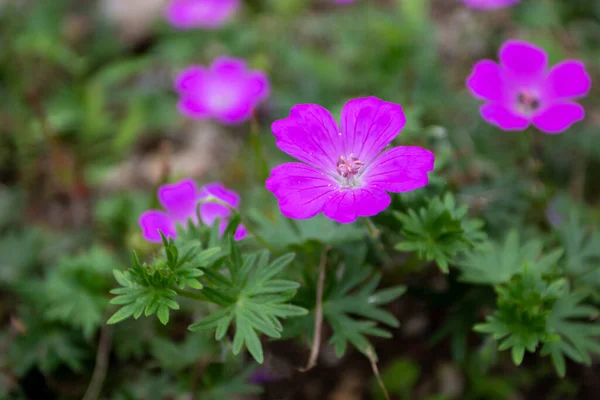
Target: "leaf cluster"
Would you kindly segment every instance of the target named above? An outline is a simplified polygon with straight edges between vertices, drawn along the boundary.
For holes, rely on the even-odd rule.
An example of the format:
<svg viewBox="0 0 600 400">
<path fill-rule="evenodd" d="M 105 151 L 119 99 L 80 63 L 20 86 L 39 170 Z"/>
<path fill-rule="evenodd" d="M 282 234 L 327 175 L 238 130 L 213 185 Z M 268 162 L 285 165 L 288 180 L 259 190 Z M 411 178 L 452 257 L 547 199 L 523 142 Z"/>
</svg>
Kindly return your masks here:
<svg viewBox="0 0 600 400">
<path fill-rule="evenodd" d="M 459 206 L 452 194 L 448 193 L 441 197 L 435 197 L 430 200 L 427 205 L 416 210 L 412 208 L 405 212 L 394 212 L 395 217 L 402 223 L 401 234 L 405 239 L 396 245 L 397 250 L 408 252 L 416 252 L 419 258 L 430 261 L 435 261 L 442 271 L 448 272 L 449 264 L 454 262 L 457 255 L 467 252 L 484 241 L 486 236 L 482 229 L 483 221 L 476 219 L 470 219 L 467 214 L 469 208 L 465 205 Z"/>
</svg>

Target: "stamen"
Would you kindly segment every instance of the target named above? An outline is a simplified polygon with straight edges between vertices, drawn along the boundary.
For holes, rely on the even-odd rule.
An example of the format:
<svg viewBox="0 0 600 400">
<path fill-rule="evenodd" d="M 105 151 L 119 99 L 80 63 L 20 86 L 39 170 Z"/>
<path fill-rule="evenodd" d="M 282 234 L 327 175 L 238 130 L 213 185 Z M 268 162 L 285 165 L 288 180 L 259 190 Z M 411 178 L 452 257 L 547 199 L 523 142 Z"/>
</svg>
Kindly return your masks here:
<svg viewBox="0 0 600 400">
<path fill-rule="evenodd" d="M 517 96 L 517 100 L 519 107 L 523 112 L 528 114 L 536 111 L 540 106 L 540 101 L 538 97 L 527 92 L 519 92 Z"/>
<path fill-rule="evenodd" d="M 359 170 L 364 164 L 355 156 L 351 153 L 347 159 L 341 154 L 339 158 L 336 167 L 336 169 L 339 175 L 345 178 L 349 178 L 351 176 L 357 175 Z"/>
</svg>

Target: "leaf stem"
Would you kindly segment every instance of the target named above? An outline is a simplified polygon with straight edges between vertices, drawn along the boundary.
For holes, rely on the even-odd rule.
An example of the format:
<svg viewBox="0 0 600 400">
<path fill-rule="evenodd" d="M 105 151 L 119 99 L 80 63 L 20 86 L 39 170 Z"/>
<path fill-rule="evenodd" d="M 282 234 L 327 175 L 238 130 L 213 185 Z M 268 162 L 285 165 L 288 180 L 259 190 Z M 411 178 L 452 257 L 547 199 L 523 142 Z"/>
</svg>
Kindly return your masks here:
<svg viewBox="0 0 600 400">
<path fill-rule="evenodd" d="M 378 228 L 377 228 L 373 222 L 370 217 L 364 217 L 364 220 L 369 234 L 373 239 L 377 239 L 379 238 L 381 233 Z"/>
<path fill-rule="evenodd" d="M 309 370 L 316 366 L 320 348 L 321 340 L 321 334 L 323 319 L 323 311 L 322 307 L 325 275 L 325 270 L 327 259 L 327 255 L 332 246 L 327 245 L 322 253 L 319 265 L 319 271 L 316 303 L 314 328 L 312 345 L 310 355 L 306 366 L 300 369 L 301 373 Z"/>
<path fill-rule="evenodd" d="M 372 370 L 383 393 L 386 400 L 391 400 L 390 396 L 386 389 L 383 381 L 380 375 L 376 360 L 375 355 L 371 347 L 369 346 L 366 350 L 366 355 L 370 362 Z"/>
<path fill-rule="evenodd" d="M 257 182 L 262 183 L 266 180 L 267 176 L 268 168 L 266 161 L 266 159 L 263 155 L 262 146 L 260 138 L 260 126 L 255 112 L 253 112 L 252 117 L 250 123 L 250 140 L 251 144 L 254 154 L 254 163 L 255 175 Z"/>
<path fill-rule="evenodd" d="M 176 292 L 179 296 L 184 297 L 195 300 L 205 301 L 209 301 L 205 295 L 201 293 L 195 293 L 180 289 L 176 289 Z"/>
<path fill-rule="evenodd" d="M 112 346 L 112 325 L 105 325 L 101 328 L 99 343 L 97 352 L 96 361 L 91 380 L 82 400 L 94 400 L 99 399 L 106 376 L 111 348 Z"/>
<path fill-rule="evenodd" d="M 197 210 L 199 214 L 199 206 L 204 203 L 216 203 L 224 206 L 230 210 L 233 214 L 239 216 L 241 222 L 245 227 L 248 232 L 256 238 L 256 240 L 273 254 L 278 254 L 278 251 L 259 234 L 256 231 L 250 223 L 243 217 L 239 211 L 228 204 L 217 198 L 213 196 L 208 197 L 203 199 L 198 203 Z"/>
</svg>

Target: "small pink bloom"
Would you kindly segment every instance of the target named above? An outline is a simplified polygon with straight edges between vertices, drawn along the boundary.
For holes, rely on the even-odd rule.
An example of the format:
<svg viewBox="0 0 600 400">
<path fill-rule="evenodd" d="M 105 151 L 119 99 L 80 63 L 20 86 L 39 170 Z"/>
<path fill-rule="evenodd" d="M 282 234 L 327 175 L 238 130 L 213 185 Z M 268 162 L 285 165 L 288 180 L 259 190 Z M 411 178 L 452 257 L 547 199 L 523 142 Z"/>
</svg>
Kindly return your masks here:
<svg viewBox="0 0 600 400">
<path fill-rule="evenodd" d="M 170 24 L 177 28 L 182 29 L 200 28 L 213 29 L 218 27 L 230 20 L 240 6 L 240 0 L 172 0 L 166 10 L 166 18 Z"/>
<path fill-rule="evenodd" d="M 491 10 L 498 9 L 511 6 L 516 4 L 521 0 L 462 0 L 466 5 L 474 9 Z"/>
<path fill-rule="evenodd" d="M 401 106 L 383 101 L 374 97 L 351 100 L 343 107 L 340 127 L 326 109 L 316 104 L 295 105 L 291 110 L 289 117 L 274 122 L 272 128 L 278 148 L 302 162 L 285 163 L 274 168 L 266 182 L 266 187 L 277 197 L 281 211 L 285 216 L 296 219 L 308 219 L 322 212 L 326 217 L 341 223 L 351 223 L 359 217 L 376 215 L 389 206 L 391 199 L 387 192 L 406 192 L 425 186 L 428 182 L 428 172 L 434 169 L 434 155 L 429 151 L 420 147 L 400 146 L 383 151 L 393 140 L 404 126 L 406 120 Z"/>
<path fill-rule="evenodd" d="M 199 200 L 212 196 L 227 204 L 233 208 L 237 208 L 239 204 L 239 196 L 234 192 L 227 189 L 220 183 L 211 183 L 206 185 L 199 190 L 193 180 L 185 179 L 176 183 L 163 185 L 158 190 L 158 198 L 165 211 L 155 210 L 150 210 L 143 213 L 138 220 L 144 238 L 149 241 L 158 243 L 162 241 L 159 230 L 166 236 L 176 238 L 176 224 L 185 225 L 189 218 L 197 225 L 198 221 L 196 210 Z M 210 226 L 220 217 L 220 234 L 222 235 L 226 228 L 231 212 L 227 207 L 221 204 L 208 202 L 200 205 L 200 217 L 203 223 Z M 246 236 L 246 228 L 241 224 L 235 234 L 235 239 L 240 240 Z"/>
<path fill-rule="evenodd" d="M 339 4 L 347 4 L 352 3 L 358 0 L 335 0 L 333 1 Z"/>
<path fill-rule="evenodd" d="M 562 132 L 578 121 L 584 119 L 584 108 L 572 100 L 586 95 L 591 88 L 591 80 L 586 72 L 583 62 L 575 60 L 565 60 L 548 69 L 547 55 L 542 49 L 526 42 L 510 40 L 504 43 L 499 52 L 500 65 L 490 60 L 478 61 L 466 82 L 469 89 L 474 96 L 487 102 L 480 109 L 481 116 L 488 122 L 508 131 L 526 129 L 531 123 L 545 133 L 554 134 Z"/>
<path fill-rule="evenodd" d="M 225 57 L 220 57 L 214 61 L 210 68 L 199 66 L 188 67 L 180 73 L 176 79 L 175 88 L 181 96 L 178 105 L 179 110 L 182 114 L 194 119 L 201 119 L 214 118 L 226 124 L 236 124 L 249 119 L 256 105 L 267 97 L 269 93 L 269 83 L 265 74 L 260 71 L 249 70 L 243 60 Z"/>
</svg>

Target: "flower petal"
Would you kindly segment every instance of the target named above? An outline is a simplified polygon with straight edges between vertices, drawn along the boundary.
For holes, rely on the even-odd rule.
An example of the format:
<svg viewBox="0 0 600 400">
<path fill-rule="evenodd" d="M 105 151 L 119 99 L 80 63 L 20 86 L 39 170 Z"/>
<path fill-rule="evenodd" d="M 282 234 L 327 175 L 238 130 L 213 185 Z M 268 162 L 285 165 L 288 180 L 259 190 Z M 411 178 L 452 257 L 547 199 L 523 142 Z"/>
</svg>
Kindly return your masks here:
<svg viewBox="0 0 600 400">
<path fill-rule="evenodd" d="M 367 163 L 375 158 L 399 133 L 406 123 L 406 119 L 401 106 L 396 104 L 386 102 L 374 97 L 354 99 L 346 103 L 341 114 L 341 130 L 344 143 L 344 155 L 349 156 L 351 152 L 362 162 Z"/>
<path fill-rule="evenodd" d="M 199 120 L 204 119 L 210 117 L 210 111 L 199 96 L 185 96 L 180 99 L 177 105 L 178 110 L 181 114 L 190 118 Z"/>
<path fill-rule="evenodd" d="M 300 163 L 284 163 L 274 168 L 266 182 L 266 188 L 273 193 L 278 200 L 282 214 L 288 217 L 296 219 L 305 219 L 313 217 L 322 211 L 324 205 L 334 194 L 337 187 L 332 179 L 327 175 L 308 165 Z"/>
<path fill-rule="evenodd" d="M 517 80 L 526 81 L 539 78 L 545 73 L 547 66 L 547 56 L 544 50 L 527 42 L 513 40 L 509 40 L 503 44 L 500 50 L 500 58 L 502 66 Z"/>
<path fill-rule="evenodd" d="M 533 123 L 537 128 L 546 133 L 552 134 L 561 133 L 575 123 L 582 120 L 585 114 L 584 109 L 581 105 L 574 103 L 562 103 L 552 105 L 538 115 L 534 116 L 532 120 Z"/>
<path fill-rule="evenodd" d="M 480 107 L 480 115 L 488 122 L 506 131 L 519 130 L 525 130 L 529 125 L 530 121 L 527 119 L 513 112 L 504 106 L 497 104 L 486 104 Z"/>
<path fill-rule="evenodd" d="M 584 62 L 573 60 L 566 60 L 554 66 L 550 71 L 546 80 L 546 87 L 549 95 L 555 98 L 570 98 L 584 96 L 588 93 L 591 87 L 591 77 L 586 73 Z"/>
<path fill-rule="evenodd" d="M 276 144 L 283 151 L 299 160 L 324 170 L 335 171 L 336 166 L 339 156 L 343 154 L 343 149 L 338 126 L 328 110 L 316 104 L 295 105 L 291 110 L 289 117 L 275 121 L 272 125 L 272 130 L 276 138 Z"/>
<path fill-rule="evenodd" d="M 227 225 L 226 220 L 231 215 L 231 211 L 225 206 L 221 204 L 215 203 L 205 203 L 200 206 L 200 217 L 203 223 L 208 226 L 212 226 L 214 222 L 217 218 L 220 219 L 221 223 L 225 222 L 225 226 Z"/>
<path fill-rule="evenodd" d="M 404 192 L 413 190 L 428 185 L 428 172 L 434 170 L 434 154 L 430 151 L 420 147 L 412 146 L 401 146 L 393 148 L 382 153 L 369 167 L 364 173 L 363 178 L 367 187 L 374 188 L 390 192 Z"/>
<path fill-rule="evenodd" d="M 206 197 L 213 196 L 222 201 L 230 205 L 231 207 L 236 208 L 238 207 L 240 202 L 240 198 L 238 194 L 234 191 L 228 189 L 222 184 L 217 182 L 213 182 L 205 185 L 200 189 L 199 199 L 206 198 Z"/>
<path fill-rule="evenodd" d="M 483 60 L 476 63 L 471 74 L 467 80 L 467 86 L 473 95 L 481 99 L 493 101 L 501 101 L 504 96 L 504 84 L 502 76 L 502 71 L 499 65 L 490 60 Z"/>
<path fill-rule="evenodd" d="M 269 95 L 270 89 L 269 81 L 266 74 L 259 71 L 255 71 L 248 74 L 247 79 L 247 91 L 251 98 L 255 101 L 259 101 L 265 99 Z"/>
<path fill-rule="evenodd" d="M 359 217 L 374 216 L 387 208 L 391 202 L 390 196 L 384 191 L 377 188 L 369 187 L 348 189 L 337 190 L 332 198 L 328 199 L 323 208 L 324 215 L 329 218 L 343 224 L 354 222 Z"/>
<path fill-rule="evenodd" d="M 163 185 L 158 189 L 158 198 L 161 204 L 175 220 L 184 222 L 189 218 L 196 221 L 196 206 L 198 202 L 198 190 L 194 181 L 190 179 L 185 179 L 175 183 Z"/>
<path fill-rule="evenodd" d="M 207 72 L 205 68 L 200 66 L 192 66 L 183 70 L 179 73 L 175 79 L 175 83 L 174 85 L 176 90 L 181 93 L 185 93 L 192 90 L 196 90 L 203 85 L 207 78 Z"/>
<path fill-rule="evenodd" d="M 176 230 L 175 223 L 168 214 L 161 211 L 154 210 L 150 210 L 143 213 L 138 219 L 138 223 L 142 231 L 142 235 L 146 240 L 157 243 L 161 243 L 161 237 L 159 231 L 160 230 L 165 236 L 175 238 L 176 236 Z"/>
<path fill-rule="evenodd" d="M 241 59 L 225 56 L 221 56 L 214 60 L 211 66 L 211 71 L 216 74 L 223 76 L 236 77 L 240 75 L 245 73 L 247 69 L 247 65 L 245 61 Z"/>
<path fill-rule="evenodd" d="M 236 230 L 236 231 L 234 235 L 234 239 L 239 241 L 240 240 L 244 239 L 247 235 L 247 231 L 246 227 L 242 224 L 240 224 Z"/>
</svg>

